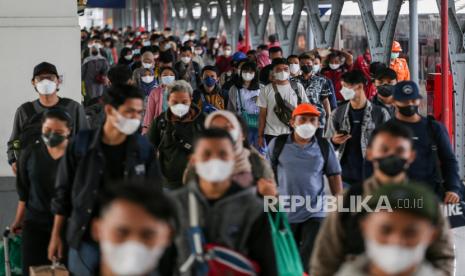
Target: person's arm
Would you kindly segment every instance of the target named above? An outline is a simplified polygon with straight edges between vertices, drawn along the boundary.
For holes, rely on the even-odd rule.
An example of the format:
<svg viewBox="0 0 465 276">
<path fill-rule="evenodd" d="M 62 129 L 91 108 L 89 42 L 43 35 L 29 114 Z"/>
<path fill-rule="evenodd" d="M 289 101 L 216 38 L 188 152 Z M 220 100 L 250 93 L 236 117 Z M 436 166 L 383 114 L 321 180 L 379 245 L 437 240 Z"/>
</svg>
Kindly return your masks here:
<svg viewBox="0 0 465 276">
<path fill-rule="evenodd" d="M 329 119 L 329 117 L 331 113 L 331 108 L 330 103 L 327 97 L 322 100 L 323 107 L 325 111 L 326 115 L 326 119 Z"/>
<path fill-rule="evenodd" d="M 10 228 L 13 233 L 18 234 L 21 232 L 23 225 L 26 207 L 26 203 L 23 201 L 19 200 L 17 207 L 15 219 Z"/>
<path fill-rule="evenodd" d="M 75 130 L 75 134 L 82 130 L 86 130 L 90 128 L 88 119 L 87 119 L 85 111 L 83 106 L 79 104 L 77 106 L 76 116 L 74 126 L 77 126 L 77 129 Z"/>
<path fill-rule="evenodd" d="M 157 148 L 160 146 L 161 140 L 161 129 L 159 125 L 160 123 L 160 117 L 159 117 L 153 121 L 150 127 L 148 133 L 147 131 L 147 136 L 150 142 Z"/>
<path fill-rule="evenodd" d="M 51 261 L 59 260 L 63 258 L 64 257 L 63 246 L 63 242 L 61 238 L 62 229 L 63 229 L 65 223 L 66 217 L 61 215 L 55 215 L 54 220 L 53 227 L 49 244 L 48 251 L 48 259 Z"/>
<path fill-rule="evenodd" d="M 341 50 L 341 54 L 345 57 L 346 61 L 345 62 L 348 68 L 351 68 L 353 64 L 353 58 L 352 54 L 351 54 L 344 50 Z"/>
<path fill-rule="evenodd" d="M 437 123 L 437 128 L 436 134 L 438 146 L 438 153 L 441 165 L 441 169 L 444 180 L 444 186 L 446 193 L 444 200 L 445 203 L 459 203 L 461 195 L 463 198 L 463 191 L 464 187 L 460 179 L 457 159 L 456 158 L 451 145 L 447 130 L 442 123 Z"/>
<path fill-rule="evenodd" d="M 332 195 L 336 196 L 342 194 L 343 189 L 342 180 L 341 176 L 342 170 L 340 163 L 331 144 L 328 144 L 329 148 L 327 159 L 325 163 L 325 165 L 324 172 L 328 179 L 329 185 Z"/>
<path fill-rule="evenodd" d="M 342 194 L 343 188 L 342 183 L 342 179 L 340 174 L 336 175 L 328 176 L 328 179 L 329 185 L 332 195 L 336 196 Z"/>
<path fill-rule="evenodd" d="M 345 260 L 344 247 L 348 243 L 341 220 L 340 213 L 336 212 L 332 212 L 325 218 L 321 226 L 315 241 L 313 251 L 310 262 L 310 266 L 312 275 L 323 276 L 333 276 L 338 270 L 341 265 Z"/>
<path fill-rule="evenodd" d="M 8 163 L 13 166 L 12 167 L 14 174 L 16 174 L 17 168 L 16 170 L 17 164 L 16 163 L 17 159 L 15 155 L 15 149 L 14 147 L 15 141 L 19 139 L 19 136 L 22 129 L 23 122 L 21 107 L 16 110 L 16 112 L 14 118 L 12 131 L 9 139 L 7 143 L 7 147 Z"/>
<path fill-rule="evenodd" d="M 300 96 L 302 100 L 302 103 L 309 103 L 309 100 L 306 93 L 305 94 L 305 90 L 303 86 L 299 83 L 297 83 L 298 89 L 299 94 L 300 92 Z"/>
</svg>

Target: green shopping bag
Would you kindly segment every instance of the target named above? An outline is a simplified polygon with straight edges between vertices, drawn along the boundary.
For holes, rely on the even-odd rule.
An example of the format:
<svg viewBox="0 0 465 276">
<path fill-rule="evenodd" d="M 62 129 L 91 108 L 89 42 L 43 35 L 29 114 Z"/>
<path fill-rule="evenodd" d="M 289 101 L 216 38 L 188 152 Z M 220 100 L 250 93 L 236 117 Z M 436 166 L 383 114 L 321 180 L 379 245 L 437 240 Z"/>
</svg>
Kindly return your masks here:
<svg viewBox="0 0 465 276">
<path fill-rule="evenodd" d="M 270 224 L 273 243 L 278 271 L 278 276 L 297 276 L 304 275 L 303 267 L 301 262 L 301 258 L 291 230 L 285 213 L 279 212 L 275 213 L 274 219 L 272 215 L 269 211 L 268 213 L 268 219 Z"/>
<path fill-rule="evenodd" d="M 4 237 L 3 241 L 0 245 L 0 276 L 3 276 L 7 275 L 5 269 L 5 252 L 4 241 L 8 242 L 8 254 L 10 263 L 11 273 L 12 276 L 17 276 L 22 275 L 21 252 L 21 237 L 17 235 L 9 239 L 7 233 Z"/>
</svg>

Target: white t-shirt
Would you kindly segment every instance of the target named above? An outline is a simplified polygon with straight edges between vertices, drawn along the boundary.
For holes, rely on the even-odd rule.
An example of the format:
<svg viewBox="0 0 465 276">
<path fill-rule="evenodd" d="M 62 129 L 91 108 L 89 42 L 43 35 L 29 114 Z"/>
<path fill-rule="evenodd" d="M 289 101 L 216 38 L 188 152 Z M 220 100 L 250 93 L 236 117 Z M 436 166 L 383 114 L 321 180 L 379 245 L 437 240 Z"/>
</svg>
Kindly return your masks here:
<svg viewBox="0 0 465 276">
<path fill-rule="evenodd" d="M 289 127 L 281 122 L 273 110 L 276 105 L 274 90 L 271 83 L 266 86 L 261 88 L 257 103 L 257 107 L 266 108 L 267 110 L 266 124 L 264 134 L 269 135 L 278 136 L 282 134 L 290 133 Z M 284 101 L 285 101 L 296 107 L 298 102 L 298 98 L 295 92 L 292 88 L 290 84 L 284 85 L 277 85 L 277 89 Z M 307 103 L 309 102 L 304 90 L 303 86 L 299 83 L 297 83 L 297 89 L 303 103 Z"/>
</svg>

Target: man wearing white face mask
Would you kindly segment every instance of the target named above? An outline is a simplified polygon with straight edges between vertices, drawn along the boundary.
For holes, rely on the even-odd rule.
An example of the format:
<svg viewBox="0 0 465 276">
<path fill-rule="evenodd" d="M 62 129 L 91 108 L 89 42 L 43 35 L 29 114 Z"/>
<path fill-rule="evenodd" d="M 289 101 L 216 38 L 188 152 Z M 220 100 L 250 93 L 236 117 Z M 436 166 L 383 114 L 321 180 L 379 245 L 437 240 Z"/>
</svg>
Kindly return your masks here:
<svg viewBox="0 0 465 276">
<path fill-rule="evenodd" d="M 341 94 L 347 102 L 341 105 L 333 111 L 329 118 L 325 135 L 326 138 L 330 139 L 338 151 L 342 169 L 342 175 L 343 181 L 347 184 L 360 184 L 364 179 L 364 161 L 369 139 L 374 129 L 390 119 L 389 113 L 384 109 L 378 106 L 372 104 L 367 100 L 364 88 L 366 80 L 362 72 L 358 70 L 354 70 L 346 73 L 342 77 L 342 85 Z"/>
<path fill-rule="evenodd" d="M 199 134 L 194 145 L 195 150 L 192 156 L 191 161 L 198 177 L 193 179 L 184 187 L 173 193 L 173 197 L 176 201 L 178 217 L 180 222 L 179 233 L 188 233 L 191 226 L 189 214 L 193 210 L 188 199 L 193 194 L 198 216 L 200 219 L 198 223 L 207 244 L 214 244 L 234 250 L 257 262 L 260 267 L 260 275 L 277 275 L 275 256 L 269 226 L 266 215 L 263 211 L 263 203 L 256 195 L 256 191 L 254 187 L 244 188 L 231 180 L 235 164 L 234 142 L 228 132 L 222 129 L 207 129 Z M 191 248 L 189 235 L 182 235 L 175 240 L 177 265 L 183 265 L 191 254 Z M 185 272 L 180 274 L 184 276 L 195 275 L 195 263 Z"/>
<path fill-rule="evenodd" d="M 179 73 L 179 79 L 186 80 L 195 90 L 201 83 L 200 77 L 201 73 L 201 69 L 198 63 L 192 60 L 193 53 L 191 47 L 187 46 L 180 47 L 180 60 L 174 64 L 174 69 Z"/>
<path fill-rule="evenodd" d="M 319 126 L 319 118 L 320 114 L 316 107 L 307 103 L 297 105 L 292 114 L 291 125 L 294 130 L 290 135 L 284 134 L 272 140 L 268 147 L 267 158 L 271 162 L 278 184 L 278 195 L 283 196 L 298 196 L 311 198 L 311 207 L 313 211 L 309 211 L 305 206 L 297 207 L 295 212 L 289 212 L 288 217 L 296 242 L 299 247 L 305 272 L 309 272 L 308 261 L 311 255 L 315 238 L 325 214 L 323 205 L 318 205 L 318 200 L 322 201 L 324 194 L 323 174 L 327 176 L 332 195 L 339 195 L 342 191 L 341 168 L 333 148 L 326 139 L 316 137 L 315 134 Z"/>
<path fill-rule="evenodd" d="M 92 236 L 99 242 L 101 251 L 101 259 L 99 270 L 95 275 L 112 276 L 130 275 L 135 276 L 156 276 L 160 266 L 160 260 L 172 241 L 174 236 L 176 216 L 173 202 L 159 191 L 146 188 L 136 183 L 123 182 L 121 186 L 116 187 L 103 196 L 102 208 L 98 219 L 94 220 L 92 224 Z M 125 234 L 121 235 L 122 230 Z"/>
<path fill-rule="evenodd" d="M 375 208 L 380 200 L 387 200 L 392 210 L 391 212 L 384 211 L 368 213 L 361 219 L 360 226 L 365 242 L 366 252 L 353 260 L 344 264 L 336 275 L 341 276 L 347 276 L 358 275 L 362 276 L 379 275 L 392 276 L 396 275 L 409 276 L 440 276 L 445 275 L 424 258 L 427 250 L 435 240 L 439 229 L 438 224 L 440 209 L 436 197 L 426 188 L 410 183 L 405 185 L 386 185 L 378 189 L 368 203 L 369 208 Z M 422 202 L 421 207 L 413 202 Z M 406 206 L 405 202 L 411 202 Z"/>
<path fill-rule="evenodd" d="M 153 147 L 146 138 L 137 133 L 140 126 L 141 116 L 143 109 L 143 96 L 141 90 L 131 85 L 118 85 L 110 88 L 104 95 L 104 107 L 106 118 L 105 122 L 101 128 L 78 133 L 72 144 L 68 148 L 58 170 L 54 197 L 52 201 L 52 211 L 55 215 L 55 219 L 48 254 L 50 260 L 63 257 L 62 242 L 60 236 L 64 222 L 68 219 L 67 240 L 70 246 L 69 255 L 69 269 L 75 275 L 91 275 L 98 264 L 98 246 L 92 238 L 89 231 L 89 224 L 98 211 L 99 202 L 97 195 L 114 185 L 114 182 L 124 179 L 132 179 L 137 180 L 161 178 Z M 152 182 L 153 188 L 160 188 L 156 182 Z"/>
<path fill-rule="evenodd" d="M 11 136 L 7 143 L 8 162 L 12 167 L 13 172 L 16 174 L 16 162 L 21 150 L 40 139 L 41 129 L 41 121 L 43 113 L 52 108 L 61 108 L 68 112 L 73 120 L 72 135 L 75 135 L 78 131 L 86 129 L 89 127 L 85 112 L 82 106 L 73 100 L 66 98 L 58 97 L 58 93 L 61 81 L 56 68 L 53 64 L 43 62 L 34 67 L 31 83 L 38 95 L 38 99 L 22 104 L 16 111 Z"/>
<path fill-rule="evenodd" d="M 180 80 L 171 84 L 168 89 L 168 106 L 170 107 L 153 121 L 147 134 L 150 140 L 158 149 L 161 166 L 161 170 L 165 179 L 164 184 L 164 188 L 169 189 L 179 189 L 182 185 L 182 177 L 193 149 L 193 139 L 203 128 L 205 117 L 198 107 L 192 103 L 192 89 L 187 82 Z"/>
<path fill-rule="evenodd" d="M 142 54 L 141 60 L 142 62 L 142 67 L 136 69 L 133 73 L 133 80 L 136 86 L 138 86 L 141 84 L 142 76 L 146 69 L 153 70 L 155 70 L 155 59 L 154 55 L 151 51 L 147 51 Z"/>
<path fill-rule="evenodd" d="M 273 60 L 272 67 L 273 65 L 273 82 L 261 89 L 257 102 L 257 106 L 260 107 L 258 134 L 258 145 L 261 147 L 265 146 L 265 142 L 269 143 L 273 138 L 282 134 L 286 134 L 290 133 L 289 121 L 291 116 L 292 111 L 298 104 L 308 102 L 308 100 L 303 87 L 300 83 L 295 83 L 291 84 L 289 80 L 289 66 L 286 59 L 278 58 Z"/>
</svg>

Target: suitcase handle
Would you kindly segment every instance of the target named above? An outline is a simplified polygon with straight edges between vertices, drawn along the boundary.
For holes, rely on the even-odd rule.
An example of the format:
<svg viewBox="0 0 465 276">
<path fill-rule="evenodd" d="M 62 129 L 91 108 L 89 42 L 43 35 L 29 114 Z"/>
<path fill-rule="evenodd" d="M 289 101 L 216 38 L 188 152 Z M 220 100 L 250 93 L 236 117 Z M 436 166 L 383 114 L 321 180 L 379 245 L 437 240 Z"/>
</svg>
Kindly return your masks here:
<svg viewBox="0 0 465 276">
<path fill-rule="evenodd" d="M 8 227 L 6 227 L 3 233 L 3 237 L 6 238 L 8 238 L 11 232 L 10 228 Z"/>
</svg>

